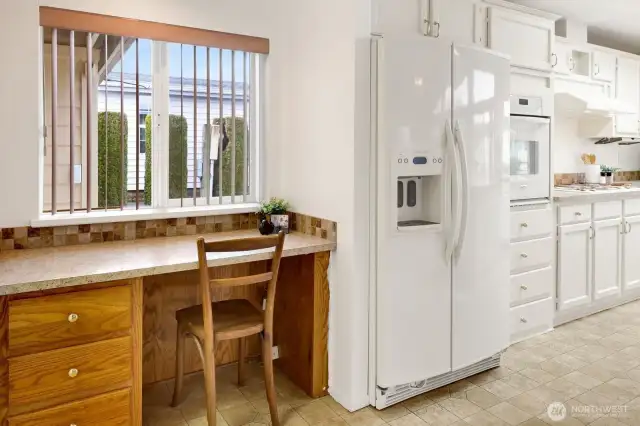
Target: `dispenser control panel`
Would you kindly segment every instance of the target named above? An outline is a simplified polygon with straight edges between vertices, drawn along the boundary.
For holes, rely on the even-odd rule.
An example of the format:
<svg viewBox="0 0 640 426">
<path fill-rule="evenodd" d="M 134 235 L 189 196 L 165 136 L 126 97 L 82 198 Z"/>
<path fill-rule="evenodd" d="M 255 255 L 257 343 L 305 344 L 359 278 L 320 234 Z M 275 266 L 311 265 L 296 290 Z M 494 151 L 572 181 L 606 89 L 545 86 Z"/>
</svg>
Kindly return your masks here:
<svg viewBox="0 0 640 426">
<path fill-rule="evenodd" d="M 398 154 L 393 163 L 398 176 L 418 176 L 437 175 L 442 174 L 443 170 L 444 159 L 442 155 L 438 155 L 425 153 L 414 153 L 410 154 Z"/>
</svg>

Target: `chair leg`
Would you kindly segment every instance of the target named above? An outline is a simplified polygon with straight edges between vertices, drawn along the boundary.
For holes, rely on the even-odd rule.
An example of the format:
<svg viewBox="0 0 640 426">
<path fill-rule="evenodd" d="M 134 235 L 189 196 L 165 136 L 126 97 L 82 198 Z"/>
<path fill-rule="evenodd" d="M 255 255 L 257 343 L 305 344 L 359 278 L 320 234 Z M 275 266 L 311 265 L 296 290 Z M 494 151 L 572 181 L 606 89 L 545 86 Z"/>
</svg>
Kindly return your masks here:
<svg viewBox="0 0 640 426">
<path fill-rule="evenodd" d="M 246 340 L 243 336 L 243 338 L 238 339 L 239 352 L 238 361 L 238 386 L 244 386 L 245 370 L 246 344 Z"/>
<path fill-rule="evenodd" d="M 272 422 L 272 426 L 278 426 L 280 425 L 278 417 L 274 376 L 272 350 L 272 338 L 266 331 L 262 335 L 262 354 L 264 369 L 265 384 L 268 403 Z"/>
<path fill-rule="evenodd" d="M 176 357 L 174 387 L 173 399 L 171 405 L 174 407 L 178 406 L 182 401 L 182 396 L 184 372 L 184 349 L 186 337 L 181 328 L 178 326 L 176 342 Z"/>
<path fill-rule="evenodd" d="M 207 353 L 205 348 L 202 346 L 200 351 L 204 369 L 205 386 L 206 396 L 208 426 L 216 426 L 216 393 L 215 370 L 215 344 L 213 353 Z"/>
</svg>

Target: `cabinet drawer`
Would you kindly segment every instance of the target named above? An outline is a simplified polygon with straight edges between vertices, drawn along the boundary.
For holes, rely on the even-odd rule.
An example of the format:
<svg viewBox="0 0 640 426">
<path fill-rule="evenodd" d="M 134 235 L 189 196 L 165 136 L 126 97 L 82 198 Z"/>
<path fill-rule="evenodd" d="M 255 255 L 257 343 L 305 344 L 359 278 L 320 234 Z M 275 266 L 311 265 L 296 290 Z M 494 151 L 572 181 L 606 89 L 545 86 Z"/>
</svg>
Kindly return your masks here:
<svg viewBox="0 0 640 426">
<path fill-rule="evenodd" d="M 129 387 L 131 383 L 131 363 L 132 341 L 130 336 L 120 338 L 9 359 L 9 416 L 31 412 Z"/>
<path fill-rule="evenodd" d="M 590 221 L 591 219 L 591 204 L 582 204 L 580 205 L 569 206 L 563 207 L 559 207 L 559 223 L 563 225 Z"/>
<path fill-rule="evenodd" d="M 82 400 L 40 411 L 10 418 L 8 426 L 67 426 L 71 425 L 86 426 L 98 426 L 102 425 L 117 426 L 130 426 L 130 389 L 110 393 L 87 399 Z"/>
<path fill-rule="evenodd" d="M 127 335 L 131 326 L 131 286 L 114 287 L 18 300 L 10 301 L 9 310 L 9 356 L 16 356 L 72 346 Z"/>
<path fill-rule="evenodd" d="M 552 238 L 544 238 L 540 239 L 522 242 L 511 243 L 511 272 L 516 273 L 534 269 L 546 267 L 551 264 L 553 253 Z"/>
<path fill-rule="evenodd" d="M 511 276 L 510 282 L 511 290 L 511 305 L 517 305 L 545 298 L 550 297 L 553 286 L 553 276 L 552 269 L 550 266 L 545 268 L 532 271 Z"/>
<path fill-rule="evenodd" d="M 640 213 L 640 198 L 636 198 L 634 199 L 630 199 L 624 200 L 624 216 L 639 215 Z"/>
<path fill-rule="evenodd" d="M 510 314 L 511 338 L 512 342 L 523 339 L 532 335 L 546 331 L 552 328 L 553 324 L 553 302 L 551 298 L 541 300 L 520 306 L 511 309 Z"/>
<path fill-rule="evenodd" d="M 551 235 L 553 227 L 552 215 L 550 206 L 542 209 L 518 211 L 511 211 L 511 240 L 519 240 L 546 237 Z"/>
<path fill-rule="evenodd" d="M 598 202 L 593 204 L 593 220 L 598 220 L 614 218 L 621 217 L 622 213 L 622 201 L 611 201 L 609 202 Z"/>
</svg>

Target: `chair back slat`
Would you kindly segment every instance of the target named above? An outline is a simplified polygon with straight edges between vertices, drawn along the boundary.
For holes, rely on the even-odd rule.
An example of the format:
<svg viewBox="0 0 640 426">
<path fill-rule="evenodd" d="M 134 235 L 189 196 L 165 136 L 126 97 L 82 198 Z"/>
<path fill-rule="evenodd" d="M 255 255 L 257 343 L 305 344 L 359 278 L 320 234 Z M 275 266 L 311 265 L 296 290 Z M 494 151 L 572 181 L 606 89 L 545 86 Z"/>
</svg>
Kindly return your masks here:
<svg viewBox="0 0 640 426">
<path fill-rule="evenodd" d="M 273 273 L 271 272 L 264 273 L 240 277 L 232 278 L 214 279 L 210 280 L 210 285 L 214 287 L 228 287 L 245 286 L 255 284 L 262 283 L 270 281 L 273 277 Z"/>
<path fill-rule="evenodd" d="M 205 242 L 204 247 L 206 252 L 229 252 L 248 251 L 264 249 L 276 247 L 278 245 L 279 239 L 278 235 L 269 235 L 269 236 L 245 238 L 221 241 Z"/>
</svg>

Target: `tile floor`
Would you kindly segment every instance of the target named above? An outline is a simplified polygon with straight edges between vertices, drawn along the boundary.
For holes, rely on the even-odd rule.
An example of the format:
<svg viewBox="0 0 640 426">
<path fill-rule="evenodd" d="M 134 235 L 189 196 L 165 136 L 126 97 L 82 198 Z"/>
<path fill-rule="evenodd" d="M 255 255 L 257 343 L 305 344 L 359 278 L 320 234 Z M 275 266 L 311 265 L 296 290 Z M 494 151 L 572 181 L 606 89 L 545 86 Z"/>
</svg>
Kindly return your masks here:
<svg viewBox="0 0 640 426">
<path fill-rule="evenodd" d="M 488 426 L 511 425 L 578 425 L 589 424 L 595 426 L 640 425 L 640 300 L 563 325 L 548 333 L 511 346 L 504 354 L 501 367 L 463 380 L 381 411 L 369 407 L 351 414 L 329 397 L 312 400 L 282 375 L 277 376 L 278 403 L 283 426 L 375 426 L 387 424 L 392 426 L 461 425 Z M 223 367 L 218 370 L 218 426 L 266 425 L 270 423 L 260 363 L 249 363 L 249 379 L 244 387 L 235 386 L 236 366 Z M 146 388 L 143 399 L 145 426 L 207 426 L 202 375 L 192 375 L 186 382 L 187 397 L 179 408 L 169 407 L 173 383 L 165 382 Z M 547 405 L 553 402 L 563 402 L 569 415 L 562 421 L 552 421 L 547 414 Z M 603 412 L 609 407 L 617 411 L 617 415 Z"/>
</svg>

